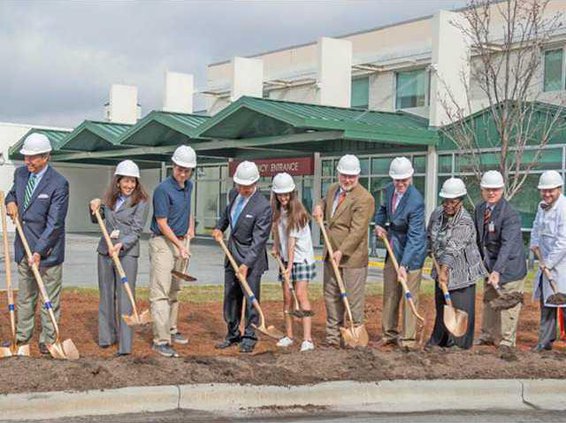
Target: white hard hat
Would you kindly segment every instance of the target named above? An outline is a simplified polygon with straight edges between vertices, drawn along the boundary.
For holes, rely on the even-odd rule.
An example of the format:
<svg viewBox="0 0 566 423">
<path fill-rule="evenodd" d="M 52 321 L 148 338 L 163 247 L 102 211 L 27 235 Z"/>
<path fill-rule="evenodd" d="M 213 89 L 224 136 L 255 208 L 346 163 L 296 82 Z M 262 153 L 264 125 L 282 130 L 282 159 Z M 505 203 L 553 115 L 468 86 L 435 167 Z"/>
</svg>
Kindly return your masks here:
<svg viewBox="0 0 566 423">
<path fill-rule="evenodd" d="M 239 185 L 248 186 L 253 184 L 259 180 L 260 176 L 258 168 L 254 162 L 247 161 L 243 161 L 238 165 L 235 173 L 233 178 L 235 183 Z"/>
<path fill-rule="evenodd" d="M 450 199 L 458 198 L 463 196 L 467 194 L 467 191 L 464 183 L 461 179 L 457 178 L 449 178 L 444 182 L 441 190 L 439 195 L 443 198 Z"/>
<path fill-rule="evenodd" d="M 124 160 L 117 165 L 114 175 L 131 177 L 140 178 L 139 167 L 131 160 Z"/>
<path fill-rule="evenodd" d="M 186 168 L 195 168 L 197 165 L 197 160 L 195 151 L 190 146 L 182 145 L 175 150 L 172 159 L 173 163 L 179 166 Z"/>
<path fill-rule="evenodd" d="M 561 187 L 563 186 L 563 180 L 561 176 L 558 172 L 554 170 L 549 170 L 551 171 L 546 171 L 540 176 L 539 183 L 537 187 L 539 189 L 551 189 Z"/>
<path fill-rule="evenodd" d="M 360 163 L 358 158 L 354 155 L 347 154 L 341 157 L 338 163 L 337 167 L 337 171 L 342 174 L 349 175 L 359 175 L 361 171 Z"/>
<path fill-rule="evenodd" d="M 491 170 L 484 173 L 481 179 L 480 186 L 481 188 L 492 189 L 496 189 L 503 188 L 505 184 L 504 185 L 504 180 L 502 175 L 499 171 Z"/>
<path fill-rule="evenodd" d="M 289 193 L 295 190 L 295 184 L 293 180 L 292 176 L 287 173 L 279 173 L 273 178 L 272 185 L 272 191 L 277 194 Z"/>
<path fill-rule="evenodd" d="M 413 176 L 414 170 L 410 160 L 405 157 L 397 157 L 392 161 L 390 165 L 389 176 L 393 179 L 400 180 L 409 178 Z"/>
<path fill-rule="evenodd" d="M 25 155 L 23 156 L 30 155 L 28 156 L 47 153 L 53 150 L 48 138 L 44 135 L 39 133 L 32 133 L 25 139 L 21 151 L 20 149 L 20 154 Z"/>
</svg>

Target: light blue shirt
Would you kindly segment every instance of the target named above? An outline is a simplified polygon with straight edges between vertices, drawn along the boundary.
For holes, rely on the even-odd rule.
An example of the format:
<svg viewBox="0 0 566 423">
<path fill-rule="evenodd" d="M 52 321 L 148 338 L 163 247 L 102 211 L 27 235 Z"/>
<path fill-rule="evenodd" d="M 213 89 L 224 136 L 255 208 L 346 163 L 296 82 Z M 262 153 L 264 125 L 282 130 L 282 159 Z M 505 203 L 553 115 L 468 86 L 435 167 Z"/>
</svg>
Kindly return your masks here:
<svg viewBox="0 0 566 423">
<path fill-rule="evenodd" d="M 243 202 L 240 207 L 240 215 L 242 211 L 243 211 L 250 199 L 255 193 L 255 190 L 250 196 L 246 197 L 244 197 L 239 194 L 238 195 L 235 199 L 231 210 L 231 216 L 232 224 L 234 225 L 238 222 L 234 222 L 234 214 L 236 210 L 236 209 L 242 200 L 243 198 Z"/>
<path fill-rule="evenodd" d="M 32 194 L 34 193 L 42 178 L 45 174 L 48 168 L 48 165 L 46 165 L 40 172 L 35 174 L 31 173 L 30 174 L 30 178 L 32 174 L 35 175 L 36 181 L 35 185 L 33 189 Z M 29 177 L 28 180 L 29 181 Z"/>
<path fill-rule="evenodd" d="M 119 196 L 116 201 L 114 209 L 114 211 L 117 211 L 124 203 L 128 197 L 123 195 L 119 195 Z"/>
</svg>

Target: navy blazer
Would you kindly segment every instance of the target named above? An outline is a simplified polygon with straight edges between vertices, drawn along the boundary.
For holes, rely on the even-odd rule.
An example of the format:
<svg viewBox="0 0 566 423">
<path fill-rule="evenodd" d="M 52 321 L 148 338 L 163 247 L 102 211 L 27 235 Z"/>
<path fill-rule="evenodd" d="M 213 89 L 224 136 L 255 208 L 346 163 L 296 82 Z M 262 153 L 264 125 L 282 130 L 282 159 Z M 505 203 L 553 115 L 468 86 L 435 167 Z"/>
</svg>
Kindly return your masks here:
<svg viewBox="0 0 566 423">
<path fill-rule="evenodd" d="M 385 203 L 380 206 L 376 214 L 375 220 L 375 224 L 385 228 L 389 222 L 388 237 L 392 245 L 394 254 L 400 265 L 411 271 L 421 269 L 424 263 L 426 252 L 426 240 L 425 209 L 423 197 L 413 185 L 410 185 L 398 204 L 394 214 L 392 214 L 392 202 L 394 191 L 394 185 L 391 183 L 385 187 Z"/>
<path fill-rule="evenodd" d="M 502 284 L 523 279 L 527 273 L 526 259 L 521 230 L 521 220 L 519 214 L 505 199 L 501 199 L 496 205 L 492 212 L 490 220 L 493 224 L 493 232 L 489 232 L 489 224 L 484 225 L 484 214 L 487 202 L 480 203 L 475 207 L 474 220 L 477 236 L 477 244 L 483 260 L 489 272 L 496 271 L 500 273 L 500 283 Z"/>
<path fill-rule="evenodd" d="M 268 264 L 266 248 L 266 244 L 270 236 L 272 223 L 272 210 L 269 202 L 261 192 L 257 189 L 241 212 L 234 226 L 231 221 L 231 211 L 234 201 L 239 193 L 233 188 L 229 194 L 229 202 L 221 216 L 215 228 L 224 231 L 230 226 L 231 232 L 228 242 L 228 248 L 234 257 L 238 265 L 243 264 L 260 272 L 263 272 L 268 269 Z M 230 268 L 230 264 L 226 258 L 225 266 Z"/>
<path fill-rule="evenodd" d="M 23 208 L 25 190 L 30 173 L 24 165 L 15 170 L 13 186 L 6 197 L 6 204 L 13 202 L 17 203 L 19 216 L 22 224 L 24 233 L 33 253 L 39 253 L 41 257 L 40 267 L 51 267 L 63 263 L 65 251 L 65 219 L 67 214 L 69 198 L 69 182 L 50 165 L 35 189 L 27 209 Z M 25 256 L 25 250 L 18 234 L 15 239 L 15 260 L 19 264 Z"/>
</svg>

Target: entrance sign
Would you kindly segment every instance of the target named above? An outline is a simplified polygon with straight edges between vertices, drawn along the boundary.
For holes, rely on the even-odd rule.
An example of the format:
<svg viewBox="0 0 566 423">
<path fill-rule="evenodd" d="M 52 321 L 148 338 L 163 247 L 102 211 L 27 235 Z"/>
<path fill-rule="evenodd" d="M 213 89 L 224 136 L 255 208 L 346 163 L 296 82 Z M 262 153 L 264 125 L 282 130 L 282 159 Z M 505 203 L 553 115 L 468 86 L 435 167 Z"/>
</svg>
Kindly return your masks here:
<svg viewBox="0 0 566 423">
<path fill-rule="evenodd" d="M 253 160 L 258 167 L 261 177 L 267 177 L 273 176 L 278 173 L 285 172 L 293 176 L 312 175 L 314 174 L 314 157 L 301 157 L 297 158 L 289 158 L 267 159 Z M 229 163 L 229 174 L 231 178 L 233 176 L 238 165 L 242 161 L 233 161 Z"/>
</svg>

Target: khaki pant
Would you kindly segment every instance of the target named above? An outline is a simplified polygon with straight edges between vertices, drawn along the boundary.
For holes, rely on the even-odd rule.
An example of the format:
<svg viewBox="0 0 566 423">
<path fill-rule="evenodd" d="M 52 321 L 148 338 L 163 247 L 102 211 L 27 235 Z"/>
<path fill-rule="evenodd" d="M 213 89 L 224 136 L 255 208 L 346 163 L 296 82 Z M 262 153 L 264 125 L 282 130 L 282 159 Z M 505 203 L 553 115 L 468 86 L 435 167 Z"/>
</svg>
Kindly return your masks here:
<svg viewBox="0 0 566 423">
<path fill-rule="evenodd" d="M 156 236 L 149 241 L 150 269 L 150 293 L 149 297 L 153 322 L 153 333 L 154 337 L 153 342 L 156 344 L 171 344 L 171 334 L 177 333 L 178 307 L 178 293 L 180 290 L 180 284 L 177 278 L 172 277 L 171 270 L 185 271 L 182 269 L 183 261 L 179 254 L 177 247 L 163 236 Z"/>
<path fill-rule="evenodd" d="M 38 296 L 39 294 L 40 301 L 43 305 L 43 299 L 39 293 L 39 289 L 34 276 L 26 258 L 24 258 L 18 265 L 18 280 L 17 323 L 17 342 L 23 344 L 28 344 L 32 337 L 35 323 L 35 312 Z M 60 317 L 60 299 L 62 284 L 62 264 L 39 270 L 52 306 L 55 317 L 58 324 Z M 55 331 L 47 310 L 42 305 L 40 314 L 41 324 L 41 331 L 39 339 L 40 343 L 50 344 L 54 342 L 56 337 Z"/>
<path fill-rule="evenodd" d="M 326 332 L 326 341 L 330 344 L 338 345 L 340 342 L 340 327 L 344 326 L 345 308 L 335 276 L 332 266 L 327 260 L 324 264 L 323 289 L 327 315 Z M 365 286 L 368 270 L 366 266 L 362 268 L 341 268 L 340 270 L 345 286 L 352 314 L 353 320 L 355 325 L 363 324 L 364 320 Z"/>
<path fill-rule="evenodd" d="M 496 343 L 498 340 L 500 345 L 515 347 L 516 343 L 516 335 L 521 307 L 521 303 L 510 309 L 498 311 L 493 310 L 489 303 L 493 299 L 497 298 L 497 293 L 491 285 L 485 284 L 483 302 L 483 312 L 482 325 L 480 335 L 480 340 Z M 506 293 L 517 292 L 523 293 L 525 279 L 509 282 L 501 285 L 501 290 Z"/>
<path fill-rule="evenodd" d="M 385 263 L 383 272 L 384 282 L 383 304 L 382 317 L 382 326 L 383 340 L 386 342 L 400 342 L 402 346 L 413 347 L 416 345 L 416 324 L 417 320 L 404 299 L 404 293 L 401 285 L 398 281 L 396 271 L 391 260 L 388 259 Z M 418 302 L 422 273 L 422 268 L 408 272 L 408 276 L 407 285 L 412 295 L 416 307 L 418 307 Z M 401 315 L 403 324 L 402 327 L 401 338 L 398 330 L 399 316 L 399 306 L 402 301 Z"/>
</svg>

